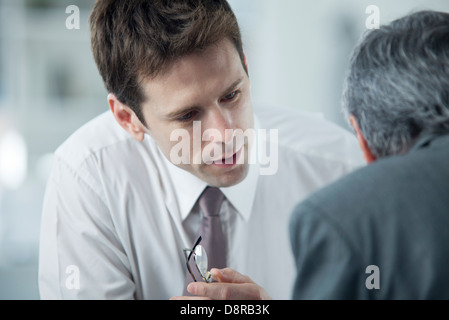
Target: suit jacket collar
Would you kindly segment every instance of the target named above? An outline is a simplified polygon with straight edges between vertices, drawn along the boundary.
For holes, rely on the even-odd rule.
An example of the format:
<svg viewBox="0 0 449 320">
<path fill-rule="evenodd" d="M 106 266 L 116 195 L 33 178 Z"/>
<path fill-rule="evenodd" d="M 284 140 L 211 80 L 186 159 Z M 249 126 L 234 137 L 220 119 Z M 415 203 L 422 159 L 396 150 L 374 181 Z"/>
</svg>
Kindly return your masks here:
<svg viewBox="0 0 449 320">
<path fill-rule="evenodd" d="M 440 145 L 449 143 L 449 133 L 444 133 L 440 134 L 426 134 L 421 137 L 410 150 L 410 152 L 414 152 L 420 149 L 425 148 L 431 145 Z"/>
</svg>

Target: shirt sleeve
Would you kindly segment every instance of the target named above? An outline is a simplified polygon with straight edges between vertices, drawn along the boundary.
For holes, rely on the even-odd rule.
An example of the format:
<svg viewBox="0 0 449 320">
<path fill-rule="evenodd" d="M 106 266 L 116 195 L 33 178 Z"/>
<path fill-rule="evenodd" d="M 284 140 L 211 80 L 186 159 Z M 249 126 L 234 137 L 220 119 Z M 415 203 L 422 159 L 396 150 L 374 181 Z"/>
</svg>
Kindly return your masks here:
<svg viewBox="0 0 449 320">
<path fill-rule="evenodd" d="M 98 189 L 88 183 L 89 179 L 83 177 L 60 159 L 56 158 L 46 189 L 41 224 L 39 263 L 39 288 L 41 299 L 134 299 L 135 288 L 126 254 L 117 238 L 108 208 Z"/>
<path fill-rule="evenodd" d="M 293 291 L 293 299 L 300 300 L 343 300 L 364 299 L 368 298 L 368 291 L 365 286 L 365 270 L 362 266 L 361 259 L 341 228 L 336 224 L 318 207 L 313 205 L 309 201 L 305 201 L 296 207 L 290 222 L 290 238 L 297 269 L 297 274 Z"/>
</svg>

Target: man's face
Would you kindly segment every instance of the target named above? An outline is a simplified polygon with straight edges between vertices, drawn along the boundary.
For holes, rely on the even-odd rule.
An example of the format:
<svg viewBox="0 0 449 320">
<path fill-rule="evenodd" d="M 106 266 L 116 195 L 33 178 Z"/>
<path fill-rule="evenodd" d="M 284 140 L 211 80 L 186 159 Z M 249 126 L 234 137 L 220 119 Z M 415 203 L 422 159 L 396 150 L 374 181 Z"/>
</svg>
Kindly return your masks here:
<svg viewBox="0 0 449 320">
<path fill-rule="evenodd" d="M 177 166 L 191 173 L 211 185 L 218 187 L 227 187 L 237 184 L 245 178 L 248 172 L 248 141 L 237 143 L 232 143 L 228 129 L 245 131 L 253 128 L 253 114 L 250 95 L 250 81 L 244 69 L 239 55 L 233 44 L 228 39 L 216 44 L 201 52 L 189 55 L 176 60 L 167 70 L 153 79 L 149 79 L 142 85 L 147 100 L 142 105 L 143 115 L 148 126 L 147 133 L 153 138 L 165 156 L 172 162 L 171 155 L 171 150 L 180 143 L 179 140 L 170 141 L 172 132 L 180 130 L 188 134 L 188 139 L 181 139 L 188 144 L 190 160 Z M 206 150 L 220 150 L 220 152 L 209 153 L 215 162 L 193 161 L 204 158 L 204 154 L 198 154 Z M 208 132 L 213 132 L 209 129 L 215 129 L 216 134 L 211 138 Z M 199 133 L 199 123 L 201 128 Z"/>
</svg>

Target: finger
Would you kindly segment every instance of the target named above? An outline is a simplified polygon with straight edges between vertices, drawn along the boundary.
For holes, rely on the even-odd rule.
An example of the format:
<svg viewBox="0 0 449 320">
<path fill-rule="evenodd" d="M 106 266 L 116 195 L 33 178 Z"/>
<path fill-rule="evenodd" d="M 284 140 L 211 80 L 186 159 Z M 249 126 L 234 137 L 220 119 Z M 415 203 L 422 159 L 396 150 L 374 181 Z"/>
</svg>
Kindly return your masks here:
<svg viewBox="0 0 449 320">
<path fill-rule="evenodd" d="M 175 296 L 171 298 L 169 299 L 171 300 L 212 300 L 211 298 L 203 296 Z"/>
<path fill-rule="evenodd" d="M 190 284 L 187 289 L 190 293 L 199 296 L 203 296 L 208 297 L 215 300 L 258 300 L 262 298 L 259 288 L 256 284 L 250 283 L 222 283 L 218 282 L 212 283 L 195 282 Z"/>
<path fill-rule="evenodd" d="M 214 268 L 210 270 L 212 277 L 212 279 L 219 282 L 236 283 L 254 283 L 249 277 L 242 274 L 230 268 L 218 269 Z"/>
</svg>

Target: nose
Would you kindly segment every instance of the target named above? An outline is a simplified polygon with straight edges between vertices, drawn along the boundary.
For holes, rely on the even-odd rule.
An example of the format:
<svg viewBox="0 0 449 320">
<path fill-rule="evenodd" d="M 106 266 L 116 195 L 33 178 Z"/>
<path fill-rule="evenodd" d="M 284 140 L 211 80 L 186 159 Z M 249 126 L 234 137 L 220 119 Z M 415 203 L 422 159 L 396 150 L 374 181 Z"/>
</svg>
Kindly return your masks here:
<svg viewBox="0 0 449 320">
<path fill-rule="evenodd" d="M 212 142 L 225 144 L 231 141 L 226 141 L 231 139 L 229 132 L 227 133 L 225 132 L 232 130 L 232 126 L 233 122 L 230 112 L 219 107 L 215 107 L 208 110 L 205 118 L 203 124 L 203 140 Z"/>
</svg>

